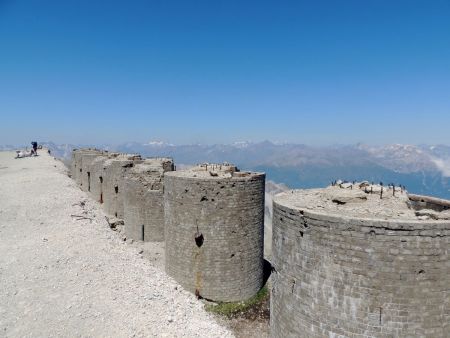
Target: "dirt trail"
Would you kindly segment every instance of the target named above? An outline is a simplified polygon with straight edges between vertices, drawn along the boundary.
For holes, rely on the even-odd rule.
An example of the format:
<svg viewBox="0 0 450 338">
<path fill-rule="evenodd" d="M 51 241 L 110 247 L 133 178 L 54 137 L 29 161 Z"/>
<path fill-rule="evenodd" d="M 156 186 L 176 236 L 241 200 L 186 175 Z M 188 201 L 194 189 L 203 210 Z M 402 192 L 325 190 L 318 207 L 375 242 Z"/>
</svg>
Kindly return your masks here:
<svg viewBox="0 0 450 338">
<path fill-rule="evenodd" d="M 231 333 L 216 323 L 194 296 L 186 292 L 164 273 L 159 266 L 142 255 L 138 247 L 124 243 L 118 234 L 110 230 L 103 214 L 98 205 L 87 197 L 66 174 L 64 165 L 41 151 L 40 156 L 35 158 L 14 159 L 14 152 L 0 152 L 0 337 L 146 337 L 150 336 L 167 337 L 232 337 Z"/>
</svg>

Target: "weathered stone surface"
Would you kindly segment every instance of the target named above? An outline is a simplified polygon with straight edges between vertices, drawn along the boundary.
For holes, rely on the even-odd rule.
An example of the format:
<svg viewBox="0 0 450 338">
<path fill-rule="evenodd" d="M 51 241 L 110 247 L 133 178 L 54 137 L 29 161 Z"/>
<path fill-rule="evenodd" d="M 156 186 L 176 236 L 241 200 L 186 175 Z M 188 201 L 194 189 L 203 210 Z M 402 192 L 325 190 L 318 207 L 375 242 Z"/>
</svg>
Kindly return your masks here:
<svg viewBox="0 0 450 338">
<path fill-rule="evenodd" d="M 432 219 L 436 220 L 440 218 L 440 216 L 439 218 L 440 213 L 430 209 L 422 209 L 424 210 L 420 210 L 416 211 L 416 215 L 419 216 L 425 216 Z"/>
<path fill-rule="evenodd" d="M 367 195 L 362 191 L 357 190 L 353 191 L 351 191 L 340 189 L 333 189 L 333 191 L 328 194 L 328 198 L 332 200 L 332 202 L 340 204 L 353 203 L 363 202 L 367 200 Z"/>
<path fill-rule="evenodd" d="M 85 153 L 81 155 L 81 165 L 82 171 L 80 175 L 81 177 L 80 183 L 80 187 L 83 191 L 87 192 L 91 192 L 91 188 L 93 184 L 95 184 L 94 174 L 92 171 L 92 163 L 96 160 L 100 158 L 105 158 L 105 159 L 109 158 L 108 152 L 96 152 L 92 153 Z"/>
<path fill-rule="evenodd" d="M 263 279 L 264 194 L 265 184 L 265 175 L 257 173 L 236 173 L 230 166 L 206 165 L 189 171 L 177 171 L 165 173 L 164 179 L 166 272 L 187 289 L 205 298 L 221 301 L 237 301 L 244 300 L 254 295 L 262 287 Z M 217 176 L 211 175 L 210 171 L 217 172 Z"/>
<path fill-rule="evenodd" d="M 106 160 L 103 165 L 103 170 L 104 174 L 102 186 L 103 200 L 103 208 L 107 214 L 123 219 L 124 212 L 123 195 L 123 187 L 125 174 L 129 170 L 136 164 L 142 162 L 141 156 L 135 155 L 126 155 L 122 154 L 114 158 Z"/>
<path fill-rule="evenodd" d="M 83 148 L 81 149 L 74 149 L 72 153 L 72 161 L 71 166 L 72 164 L 71 173 L 72 179 L 81 187 L 82 182 L 83 170 L 83 155 L 88 154 L 100 154 L 103 152 L 97 149 L 87 148 Z"/>
<path fill-rule="evenodd" d="M 414 337 L 445 338 L 450 331 L 450 221 L 418 220 L 413 211 L 398 218 L 372 218 L 370 211 L 362 218 L 359 211 L 349 215 L 348 209 L 320 210 L 314 207 L 308 208 L 308 201 L 291 202 L 294 198 L 302 199 L 302 192 L 288 192 L 275 196 L 274 201 L 273 232 L 273 287 L 271 291 L 271 337 L 304 337 L 308 338 L 337 337 Z M 424 198 L 422 203 L 428 206 L 434 201 Z M 390 211 L 379 215 L 397 214 Z M 395 202 L 393 198 L 385 201 Z M 445 209 L 446 202 L 441 207 Z"/>
<path fill-rule="evenodd" d="M 90 183 L 89 181 L 90 188 L 89 192 L 92 198 L 97 202 L 103 204 L 103 187 L 105 175 L 105 162 L 110 159 L 114 159 L 120 155 L 119 153 L 112 153 L 108 152 L 108 153 L 102 156 L 98 156 L 90 162 L 87 170 L 90 172 Z"/>
<path fill-rule="evenodd" d="M 163 177 L 165 172 L 174 170 L 173 160 L 166 158 L 154 158 L 150 159 L 146 159 L 143 163 L 137 164 L 129 170 L 125 177 L 124 186 L 124 214 L 125 230 L 127 238 L 136 240 L 151 241 L 164 241 L 164 213 L 163 190 Z"/>
</svg>

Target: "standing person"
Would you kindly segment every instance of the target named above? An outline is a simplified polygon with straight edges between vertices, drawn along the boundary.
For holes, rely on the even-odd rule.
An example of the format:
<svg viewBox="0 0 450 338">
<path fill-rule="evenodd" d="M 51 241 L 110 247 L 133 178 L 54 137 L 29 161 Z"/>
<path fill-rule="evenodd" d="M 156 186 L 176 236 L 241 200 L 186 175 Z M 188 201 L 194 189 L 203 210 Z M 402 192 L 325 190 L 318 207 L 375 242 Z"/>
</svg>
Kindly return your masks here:
<svg viewBox="0 0 450 338">
<path fill-rule="evenodd" d="M 37 142 L 33 141 L 34 142 L 31 142 L 33 150 L 35 156 L 37 156 L 37 146 L 38 146 Z"/>
</svg>

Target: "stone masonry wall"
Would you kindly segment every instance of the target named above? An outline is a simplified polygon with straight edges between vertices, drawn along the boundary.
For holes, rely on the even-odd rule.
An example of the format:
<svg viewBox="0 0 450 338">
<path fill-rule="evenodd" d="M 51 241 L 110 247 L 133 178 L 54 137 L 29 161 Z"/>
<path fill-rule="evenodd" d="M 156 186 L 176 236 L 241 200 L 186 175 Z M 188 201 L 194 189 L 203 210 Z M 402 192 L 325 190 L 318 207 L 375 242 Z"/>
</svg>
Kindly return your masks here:
<svg viewBox="0 0 450 338">
<path fill-rule="evenodd" d="M 89 169 L 91 174 L 90 185 L 90 194 L 93 199 L 99 203 L 103 204 L 103 192 L 104 170 L 104 163 L 111 157 L 101 156 L 91 162 Z"/>
<path fill-rule="evenodd" d="M 92 162 L 99 158 L 107 158 L 108 154 L 107 152 L 101 152 L 97 153 L 85 153 L 81 154 L 81 165 L 82 171 L 80 174 L 80 186 L 83 191 L 87 192 L 91 192 L 91 187 L 94 183 L 94 179 L 92 170 L 91 166 Z"/>
<path fill-rule="evenodd" d="M 127 173 L 124 182 L 124 218 L 126 237 L 131 239 L 145 241 L 164 241 L 164 214 L 163 191 L 163 177 L 165 172 L 174 170 L 174 165 L 172 159 L 164 159 L 156 158 L 154 159 L 147 159 L 142 163 L 136 165 Z"/>
<path fill-rule="evenodd" d="M 176 280 L 185 288 L 205 298 L 220 301 L 239 301 L 247 299 L 257 293 L 262 286 L 263 280 L 264 191 L 265 187 L 265 175 L 253 173 L 239 177 L 230 174 L 230 177 L 216 177 L 204 178 L 183 176 L 177 171 L 166 173 L 164 177 L 166 272 Z"/>
<path fill-rule="evenodd" d="M 432 197 L 428 196 L 423 196 L 419 195 L 409 194 L 410 202 L 412 207 L 417 210 L 424 209 L 429 209 L 437 211 L 449 210 L 450 208 L 450 201 Z"/>
<path fill-rule="evenodd" d="M 128 155 L 120 155 L 115 158 L 106 160 L 103 167 L 104 173 L 102 186 L 103 200 L 103 205 L 105 212 L 112 216 L 123 219 L 124 212 L 123 199 L 123 188 L 125 173 L 136 164 L 142 161 L 140 156 Z"/>
<path fill-rule="evenodd" d="M 81 149 L 77 149 L 73 151 L 72 156 L 72 177 L 79 186 L 83 185 L 82 184 L 83 172 L 83 159 L 84 155 L 89 154 L 99 155 L 103 152 L 101 150 L 88 148 L 85 148 Z"/>
<path fill-rule="evenodd" d="M 271 337 L 379 337 L 413 337 L 448 338 L 450 330 L 450 221 L 389 221 L 331 216 L 299 209 L 292 209 L 279 204 L 275 197 L 273 223 L 273 287 L 271 293 Z"/>
</svg>

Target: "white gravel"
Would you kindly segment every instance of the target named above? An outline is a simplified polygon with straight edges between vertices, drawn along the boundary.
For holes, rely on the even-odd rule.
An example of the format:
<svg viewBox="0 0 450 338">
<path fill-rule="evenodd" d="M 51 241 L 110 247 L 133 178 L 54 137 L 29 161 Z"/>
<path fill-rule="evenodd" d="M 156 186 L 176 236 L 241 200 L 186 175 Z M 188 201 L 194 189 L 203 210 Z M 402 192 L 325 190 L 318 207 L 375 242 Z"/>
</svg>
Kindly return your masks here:
<svg viewBox="0 0 450 338">
<path fill-rule="evenodd" d="M 194 296 L 184 290 L 161 270 L 160 264 L 154 264 L 134 246 L 124 243 L 119 234 L 110 230 L 99 205 L 88 198 L 67 175 L 64 165 L 41 151 L 39 157 L 14 160 L 15 152 L 0 152 L 0 337 L 232 337 L 231 333 L 216 323 L 213 317 L 205 312 L 202 303 L 196 300 Z M 79 219 L 71 214 L 86 217 Z"/>
</svg>

